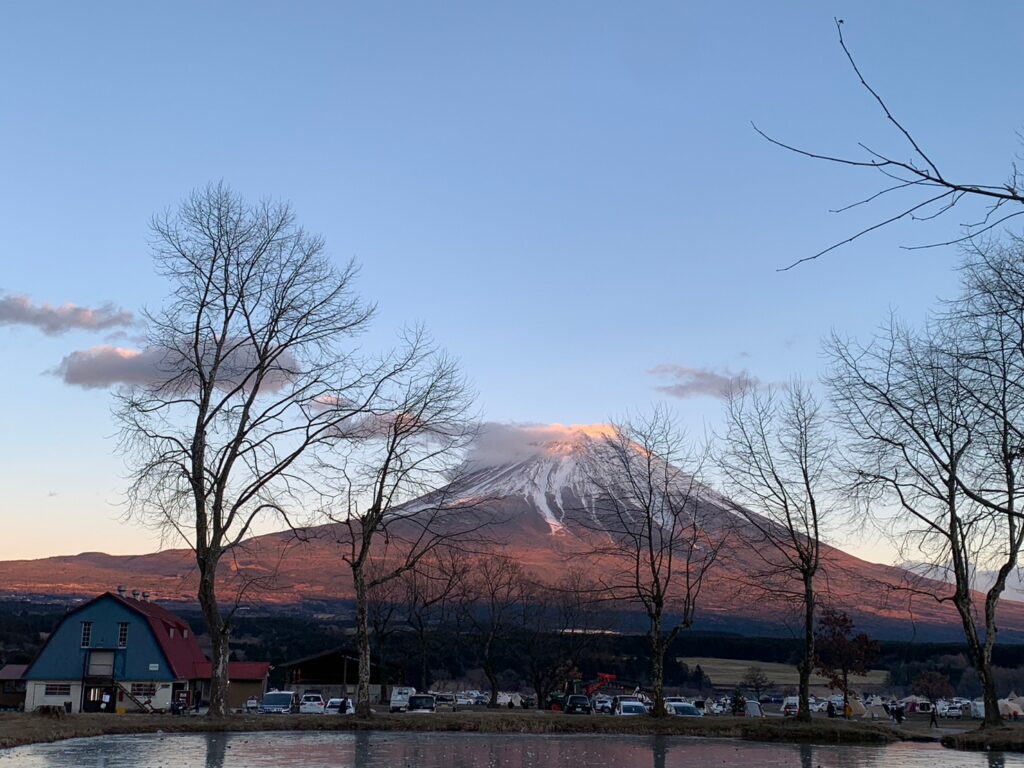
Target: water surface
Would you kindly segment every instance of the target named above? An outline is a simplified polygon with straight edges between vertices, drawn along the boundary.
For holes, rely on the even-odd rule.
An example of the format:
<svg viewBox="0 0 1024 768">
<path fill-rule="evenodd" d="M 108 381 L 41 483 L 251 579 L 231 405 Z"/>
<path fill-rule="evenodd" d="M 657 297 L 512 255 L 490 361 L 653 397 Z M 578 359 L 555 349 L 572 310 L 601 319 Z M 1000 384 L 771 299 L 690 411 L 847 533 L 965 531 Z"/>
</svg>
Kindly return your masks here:
<svg viewBox="0 0 1024 768">
<path fill-rule="evenodd" d="M 306 768 L 550 768 L 712 768 L 730 766 L 757 768 L 1017 768 L 1024 768 L 1024 755 L 993 753 L 964 753 L 947 750 L 936 744 L 897 744 L 886 746 L 827 746 L 764 744 L 723 739 L 646 736 L 604 736 L 452 733 L 338 732 L 265 732 L 257 733 L 110 736 L 23 747 L 0 752 L 0 768 L 280 768 L 285 765 Z"/>
</svg>

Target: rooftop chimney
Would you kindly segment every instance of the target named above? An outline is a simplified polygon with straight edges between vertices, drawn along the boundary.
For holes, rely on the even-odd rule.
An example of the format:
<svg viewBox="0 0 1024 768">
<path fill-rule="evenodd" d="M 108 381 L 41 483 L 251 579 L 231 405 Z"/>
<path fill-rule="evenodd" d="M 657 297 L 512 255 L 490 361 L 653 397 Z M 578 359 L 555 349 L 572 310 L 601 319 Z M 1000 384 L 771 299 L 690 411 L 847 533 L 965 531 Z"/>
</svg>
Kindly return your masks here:
<svg viewBox="0 0 1024 768">
<path fill-rule="evenodd" d="M 136 600 L 136 601 L 140 600 L 141 594 L 142 593 L 138 590 L 132 590 L 132 598 Z"/>
<path fill-rule="evenodd" d="M 117 593 L 120 597 L 124 598 L 126 594 L 126 587 L 123 585 L 119 585 L 116 587 Z"/>
<path fill-rule="evenodd" d="M 148 603 L 149 601 L 150 603 L 150 594 L 148 591 L 144 592 L 143 592 L 142 596 L 144 601 Z"/>
</svg>

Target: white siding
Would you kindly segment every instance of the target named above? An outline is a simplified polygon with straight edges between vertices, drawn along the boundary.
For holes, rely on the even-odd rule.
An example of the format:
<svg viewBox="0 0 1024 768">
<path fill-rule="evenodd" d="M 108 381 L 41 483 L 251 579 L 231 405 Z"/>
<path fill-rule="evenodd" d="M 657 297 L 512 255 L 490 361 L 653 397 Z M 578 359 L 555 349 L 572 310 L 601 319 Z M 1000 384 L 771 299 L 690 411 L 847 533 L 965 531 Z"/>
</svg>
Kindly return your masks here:
<svg viewBox="0 0 1024 768">
<path fill-rule="evenodd" d="M 79 712 L 82 694 L 81 681 L 28 681 L 26 692 L 25 711 L 30 712 L 41 706 L 64 706 L 65 702 L 70 701 L 72 706 L 72 712 Z M 70 695 L 49 696 L 45 695 L 46 685 L 70 685 Z"/>
<path fill-rule="evenodd" d="M 156 682 L 156 690 L 153 696 L 149 697 L 151 705 L 154 709 L 161 710 L 165 710 L 169 709 L 171 702 L 172 687 L 170 683 Z M 139 709 L 126 695 L 122 701 L 120 697 L 121 692 L 118 690 L 116 698 L 116 707 L 125 709 L 128 711 L 138 711 Z M 153 681 L 134 681 L 126 680 L 118 682 L 127 690 L 131 692 L 133 683 L 150 683 Z M 145 701 L 147 697 L 141 696 L 136 696 L 141 701 Z"/>
</svg>

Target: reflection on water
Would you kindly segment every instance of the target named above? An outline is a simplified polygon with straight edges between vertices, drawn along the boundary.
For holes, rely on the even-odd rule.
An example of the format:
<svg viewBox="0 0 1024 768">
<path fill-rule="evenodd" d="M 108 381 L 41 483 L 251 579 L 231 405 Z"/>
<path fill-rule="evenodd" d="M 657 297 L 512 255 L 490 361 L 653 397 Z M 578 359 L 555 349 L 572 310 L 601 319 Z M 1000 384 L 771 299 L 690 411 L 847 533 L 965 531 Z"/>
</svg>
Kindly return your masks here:
<svg viewBox="0 0 1024 768">
<path fill-rule="evenodd" d="M 761 744 L 728 740 L 666 737 L 434 733 L 318 733 L 274 732 L 266 733 L 115 736 L 31 746 L 0 752 L 0 768 L 189 768 L 257 768 L 296 765 L 306 768 L 545 768 L 556 765 L 577 768 L 690 768 L 694 766 L 757 766 L 763 768 L 985 768 L 1024 768 L 1024 756 L 993 753 L 961 753 L 948 751 L 935 744 L 901 744 L 886 746 L 826 746 Z"/>
</svg>

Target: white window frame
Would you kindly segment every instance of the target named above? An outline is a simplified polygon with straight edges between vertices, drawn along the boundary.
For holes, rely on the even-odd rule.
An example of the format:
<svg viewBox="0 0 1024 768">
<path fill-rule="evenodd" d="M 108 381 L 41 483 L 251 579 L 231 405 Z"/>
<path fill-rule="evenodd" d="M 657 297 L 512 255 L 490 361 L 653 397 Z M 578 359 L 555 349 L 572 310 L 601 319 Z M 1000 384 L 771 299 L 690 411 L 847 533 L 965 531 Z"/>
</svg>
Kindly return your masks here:
<svg viewBox="0 0 1024 768">
<path fill-rule="evenodd" d="M 128 642 L 129 622 L 119 622 L 118 627 L 118 648 L 123 649 L 127 648 Z"/>
<path fill-rule="evenodd" d="M 87 648 L 91 647 L 92 633 L 92 628 L 93 622 L 89 621 L 83 621 L 81 624 L 81 648 Z"/>
</svg>

